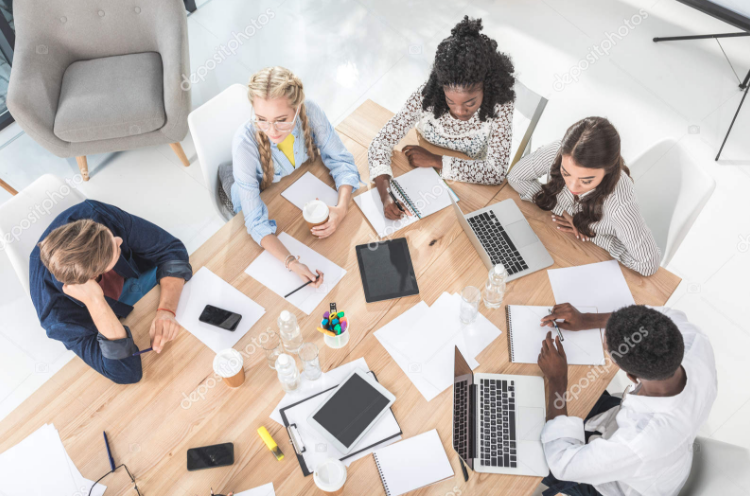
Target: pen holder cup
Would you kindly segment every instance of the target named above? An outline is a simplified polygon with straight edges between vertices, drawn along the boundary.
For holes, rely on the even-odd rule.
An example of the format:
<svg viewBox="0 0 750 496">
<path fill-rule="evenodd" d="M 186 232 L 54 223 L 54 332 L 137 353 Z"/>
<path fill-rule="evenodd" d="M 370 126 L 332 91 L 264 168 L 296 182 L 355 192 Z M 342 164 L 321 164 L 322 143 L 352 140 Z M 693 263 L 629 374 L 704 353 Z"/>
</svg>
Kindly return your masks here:
<svg viewBox="0 0 750 496">
<path fill-rule="evenodd" d="M 324 341 L 326 345 L 330 348 L 334 349 L 338 349 L 342 348 L 348 344 L 350 336 L 350 325 L 348 324 L 346 331 L 339 335 L 335 336 L 324 335 Z"/>
</svg>

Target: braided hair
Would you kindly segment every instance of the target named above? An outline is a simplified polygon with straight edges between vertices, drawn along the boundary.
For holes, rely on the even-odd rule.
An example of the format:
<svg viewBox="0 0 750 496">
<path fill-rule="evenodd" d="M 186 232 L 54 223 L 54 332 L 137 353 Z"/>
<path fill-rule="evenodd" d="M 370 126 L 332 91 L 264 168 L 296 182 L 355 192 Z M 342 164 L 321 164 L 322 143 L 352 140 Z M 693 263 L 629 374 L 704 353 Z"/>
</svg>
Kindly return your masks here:
<svg viewBox="0 0 750 496">
<path fill-rule="evenodd" d="M 451 30 L 451 36 L 445 39 L 439 44 L 430 76 L 422 92 L 423 100 L 423 110 L 427 111 L 432 110 L 435 118 L 439 118 L 449 111 L 445 98 L 444 88 L 470 88 L 478 84 L 482 84 L 484 96 L 479 112 L 479 119 L 483 121 L 496 117 L 496 106 L 504 104 L 515 99 L 513 87 L 515 82 L 513 64 L 507 55 L 497 50 L 498 43 L 480 32 L 483 28 L 481 19 L 471 19 L 467 16 Z"/>
<path fill-rule="evenodd" d="M 314 142 L 304 102 L 304 93 L 302 81 L 288 69 L 277 66 L 264 68 L 253 75 L 248 84 L 248 97 L 252 105 L 256 98 L 264 99 L 287 98 L 291 106 L 295 108 L 301 105 L 299 116 L 303 131 L 306 150 L 310 161 L 315 160 L 319 154 L 318 150 Z M 258 145 L 263 174 L 263 178 L 259 188 L 263 190 L 272 183 L 274 172 L 270 140 L 266 134 L 256 129 L 256 141 Z"/>
</svg>

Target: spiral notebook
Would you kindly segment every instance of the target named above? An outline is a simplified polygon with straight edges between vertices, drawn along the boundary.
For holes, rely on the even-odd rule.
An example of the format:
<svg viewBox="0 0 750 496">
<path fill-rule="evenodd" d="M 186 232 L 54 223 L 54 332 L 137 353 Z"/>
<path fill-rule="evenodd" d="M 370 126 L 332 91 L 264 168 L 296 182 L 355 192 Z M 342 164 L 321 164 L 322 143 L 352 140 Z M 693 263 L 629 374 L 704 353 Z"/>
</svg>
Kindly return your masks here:
<svg viewBox="0 0 750 496">
<path fill-rule="evenodd" d="M 398 496 L 406 493 L 454 477 L 454 472 L 436 429 L 424 433 L 375 451 L 373 455 L 387 496 Z"/>
<path fill-rule="evenodd" d="M 558 332 L 553 327 L 544 327 L 540 326 L 541 319 L 550 314 L 551 307 L 547 306 L 531 306 L 507 305 L 506 312 L 509 346 L 511 361 L 515 363 L 536 363 L 547 333 L 551 331 L 554 340 Z M 564 339 L 562 344 L 566 354 L 568 363 L 572 365 L 601 365 L 605 363 L 601 329 L 594 329 L 578 331 L 569 331 L 560 329 Z M 597 307 L 577 307 L 581 313 L 598 313 Z"/>
<path fill-rule="evenodd" d="M 403 228 L 418 221 L 451 205 L 451 195 L 455 201 L 459 201 L 456 195 L 433 168 L 417 168 L 391 180 L 391 190 L 400 203 L 414 214 L 413 216 L 405 215 L 402 219 L 394 220 L 385 218 L 383 205 L 377 188 L 373 188 L 354 198 L 356 203 L 377 233 L 381 238 L 389 236 Z"/>
</svg>

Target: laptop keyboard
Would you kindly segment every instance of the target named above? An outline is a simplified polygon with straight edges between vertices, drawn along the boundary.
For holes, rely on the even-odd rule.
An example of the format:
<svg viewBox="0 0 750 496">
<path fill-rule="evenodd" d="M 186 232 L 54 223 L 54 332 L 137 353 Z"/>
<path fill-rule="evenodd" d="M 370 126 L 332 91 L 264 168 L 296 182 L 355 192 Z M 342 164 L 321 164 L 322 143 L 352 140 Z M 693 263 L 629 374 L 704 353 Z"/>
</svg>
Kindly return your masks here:
<svg viewBox="0 0 750 496">
<path fill-rule="evenodd" d="M 491 259 L 493 266 L 501 262 L 510 276 L 529 267 L 523 259 L 493 212 L 491 210 L 466 219 L 467 220 Z"/>
<path fill-rule="evenodd" d="M 482 466 L 516 468 L 517 464 L 515 417 L 515 408 L 514 381 L 482 379 L 479 386 L 480 410 L 480 462 Z"/>
<path fill-rule="evenodd" d="M 465 460 L 469 460 L 469 440 L 467 436 L 468 432 L 468 387 L 469 389 L 468 381 L 454 382 L 454 425 L 453 446 L 457 453 Z"/>
</svg>

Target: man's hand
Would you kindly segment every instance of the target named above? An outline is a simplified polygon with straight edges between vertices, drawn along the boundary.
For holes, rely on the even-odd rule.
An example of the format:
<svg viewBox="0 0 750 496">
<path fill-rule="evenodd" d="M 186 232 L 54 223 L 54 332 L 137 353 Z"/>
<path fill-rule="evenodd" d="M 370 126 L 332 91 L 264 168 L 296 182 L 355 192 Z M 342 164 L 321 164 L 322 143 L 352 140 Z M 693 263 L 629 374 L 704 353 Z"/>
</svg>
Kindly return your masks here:
<svg viewBox="0 0 750 496">
<path fill-rule="evenodd" d="M 410 165 L 414 167 L 432 167 L 438 169 L 442 169 L 442 156 L 434 154 L 419 146 L 411 145 L 403 146 L 403 153 L 406 155 Z"/>
<path fill-rule="evenodd" d="M 543 342 L 541 351 L 538 357 L 538 364 L 545 377 L 552 382 L 563 383 L 567 386 L 567 358 L 563 347 L 558 336 L 552 341 L 552 332 L 550 331 Z"/>
<path fill-rule="evenodd" d="M 581 234 L 574 225 L 573 218 L 571 215 L 564 211 L 562 216 L 552 215 L 552 221 L 558 224 L 558 230 L 569 233 L 573 234 L 577 239 L 584 241 L 589 241 L 591 239 Z"/>
<path fill-rule="evenodd" d="M 313 227 L 311 230 L 312 234 L 322 239 L 331 236 L 336 230 L 338 226 L 343 220 L 347 213 L 347 208 L 346 204 L 341 206 L 329 207 L 329 218 L 327 222 L 321 225 Z"/>
<path fill-rule="evenodd" d="M 172 314 L 167 311 L 161 310 L 157 312 L 149 330 L 151 345 L 156 352 L 160 353 L 166 343 L 175 339 L 182 327 L 177 322 Z"/>
<path fill-rule="evenodd" d="M 82 284 L 63 285 L 63 292 L 69 296 L 78 300 L 88 307 L 95 301 L 104 299 L 103 291 L 101 287 L 95 279 L 91 279 Z"/>
<path fill-rule="evenodd" d="M 541 319 L 540 326 L 554 327 L 552 321 L 562 319 L 562 322 L 557 322 L 558 327 L 565 330 L 574 331 L 605 328 L 608 320 L 611 313 L 581 313 L 575 307 L 568 303 L 564 303 L 552 307 L 552 312 Z"/>
</svg>

